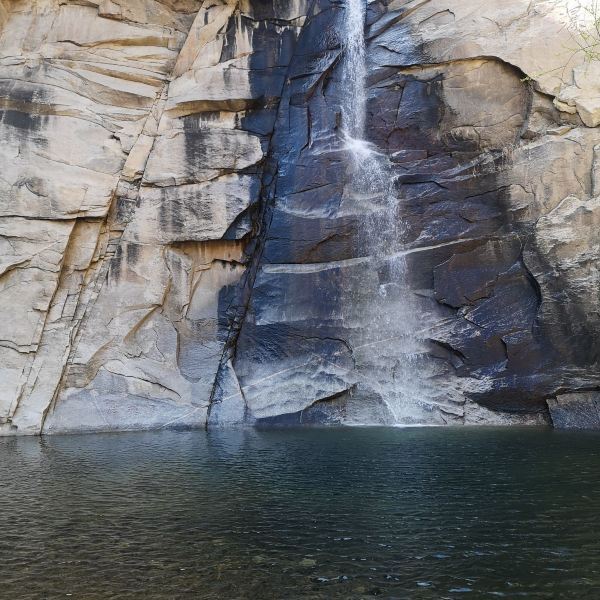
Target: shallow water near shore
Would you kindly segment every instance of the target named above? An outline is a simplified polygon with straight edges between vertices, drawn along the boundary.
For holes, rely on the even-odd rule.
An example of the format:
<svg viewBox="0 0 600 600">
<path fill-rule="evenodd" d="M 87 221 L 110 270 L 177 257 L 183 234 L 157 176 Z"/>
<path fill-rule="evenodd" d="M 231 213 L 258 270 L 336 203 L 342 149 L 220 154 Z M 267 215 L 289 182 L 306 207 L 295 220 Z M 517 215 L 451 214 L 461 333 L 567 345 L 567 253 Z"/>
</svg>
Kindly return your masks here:
<svg viewBox="0 0 600 600">
<path fill-rule="evenodd" d="M 169 599 L 174 598 L 460 598 L 599 598 L 600 591 L 600 435 L 537 429 L 360 428 L 334 429 L 135 433 L 0 440 L 1 517 L 0 564 L 1 598 Z"/>
</svg>

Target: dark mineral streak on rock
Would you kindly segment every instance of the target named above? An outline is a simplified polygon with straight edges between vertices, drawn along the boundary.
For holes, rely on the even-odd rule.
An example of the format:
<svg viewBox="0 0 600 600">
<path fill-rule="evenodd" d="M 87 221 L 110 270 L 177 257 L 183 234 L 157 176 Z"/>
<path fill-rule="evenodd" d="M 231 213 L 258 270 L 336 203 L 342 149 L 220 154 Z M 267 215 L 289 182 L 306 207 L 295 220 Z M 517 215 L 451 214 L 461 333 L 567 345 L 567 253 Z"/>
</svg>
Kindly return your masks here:
<svg viewBox="0 0 600 600">
<path fill-rule="evenodd" d="M 243 324 L 247 317 L 259 266 L 265 247 L 265 239 L 271 223 L 271 204 L 278 177 L 280 144 L 278 137 L 277 124 L 283 121 L 281 103 L 289 82 L 290 73 L 296 53 L 300 53 L 309 24 L 304 24 L 298 40 L 291 29 L 283 27 L 281 20 L 286 11 L 276 2 L 266 2 L 253 7 L 253 19 L 260 23 L 252 29 L 253 39 L 261 42 L 250 58 L 249 81 L 252 97 L 259 98 L 261 102 L 247 110 L 240 122 L 240 128 L 260 136 L 265 158 L 261 167 L 262 180 L 258 203 L 252 209 L 250 214 L 253 236 L 246 249 L 248 267 L 235 294 L 226 296 L 222 293 L 219 298 L 219 314 L 223 316 L 221 323 L 226 333 L 224 351 L 211 395 L 206 426 L 216 426 L 254 422 L 254 417 L 248 409 L 243 391 L 233 365 L 240 348 L 239 339 Z M 307 14 L 308 23 L 316 11 L 317 2 L 313 0 Z"/>
<path fill-rule="evenodd" d="M 281 422 L 295 421 L 293 413 L 310 422 L 334 422 L 341 421 L 332 411 L 326 418 L 323 410 L 293 410 L 294 400 L 285 394 L 265 402 L 261 396 L 264 391 L 253 383 L 261 374 L 270 380 L 280 378 L 282 385 L 301 386 L 302 368 L 306 369 L 312 382 L 305 389 L 308 396 L 315 394 L 315 405 L 325 406 L 325 397 L 335 397 L 337 404 L 343 403 L 349 385 L 334 372 L 341 365 L 342 369 L 352 368 L 351 356 L 344 339 L 336 340 L 337 329 L 328 324 L 332 313 L 340 312 L 343 269 L 326 269 L 328 262 L 352 257 L 352 220 L 335 218 L 342 192 L 344 161 L 335 138 L 339 115 L 335 67 L 340 53 L 339 20 L 344 14 L 337 3 L 319 2 L 318 8 L 305 25 L 292 58 L 275 128 L 265 183 L 263 230 L 259 258 L 248 308 L 236 347 L 234 366 L 241 385 L 250 400 L 254 417 L 261 423 L 278 424 L 282 412 Z M 294 298 L 296 316 L 276 313 L 286 310 L 287 298 Z M 302 265 L 312 265 L 317 270 L 303 272 Z M 286 405 L 282 411 L 277 411 L 276 404 L 280 400 Z M 295 401 L 302 404 L 307 398 L 298 397 Z M 318 274 L 319 264 L 325 268 Z"/>
</svg>

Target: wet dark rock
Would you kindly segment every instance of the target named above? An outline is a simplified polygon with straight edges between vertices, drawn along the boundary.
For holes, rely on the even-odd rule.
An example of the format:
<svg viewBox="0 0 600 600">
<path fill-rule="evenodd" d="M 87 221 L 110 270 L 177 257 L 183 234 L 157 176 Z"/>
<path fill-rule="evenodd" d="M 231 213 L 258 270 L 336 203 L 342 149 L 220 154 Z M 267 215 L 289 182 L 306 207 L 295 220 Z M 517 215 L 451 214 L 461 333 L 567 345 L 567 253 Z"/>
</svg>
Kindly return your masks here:
<svg viewBox="0 0 600 600">
<path fill-rule="evenodd" d="M 587 391 L 564 394 L 560 394 L 555 398 L 547 400 L 552 420 L 554 427 L 561 429 L 600 429 L 600 392 L 596 391 Z"/>
</svg>

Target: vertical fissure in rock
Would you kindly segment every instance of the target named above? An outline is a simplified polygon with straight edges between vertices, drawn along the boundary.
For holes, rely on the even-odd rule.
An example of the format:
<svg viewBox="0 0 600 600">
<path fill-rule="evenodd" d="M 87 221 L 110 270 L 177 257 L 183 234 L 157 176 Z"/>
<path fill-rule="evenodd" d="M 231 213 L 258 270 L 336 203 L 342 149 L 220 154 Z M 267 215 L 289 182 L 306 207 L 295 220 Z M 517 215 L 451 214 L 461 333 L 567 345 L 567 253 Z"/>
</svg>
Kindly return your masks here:
<svg viewBox="0 0 600 600">
<path fill-rule="evenodd" d="M 285 87 L 289 80 L 289 71 L 295 49 L 292 50 L 288 59 L 285 76 L 281 80 L 281 84 L 270 103 L 269 108 L 274 110 L 276 114 L 270 131 L 266 137 L 267 141 L 261 168 L 261 187 L 257 209 L 254 219 L 254 228 L 251 242 L 247 249 L 248 260 L 246 270 L 238 289 L 238 304 L 228 319 L 227 330 L 218 369 L 209 395 L 207 416 L 205 425 L 206 429 L 217 426 L 219 417 L 212 414 L 215 407 L 223 402 L 223 396 L 226 392 L 228 369 L 233 371 L 233 364 L 237 351 L 238 340 L 250 307 L 255 281 L 259 270 L 267 235 L 270 227 L 270 212 L 277 175 L 277 159 L 274 155 L 273 140 L 276 135 L 277 122 L 280 118 L 281 102 Z M 244 403 L 244 416 L 240 422 L 249 423 L 255 422 L 240 384 L 238 392 Z M 312 0 L 306 15 L 312 15 L 317 0 Z M 256 69 L 263 69 L 259 52 L 255 57 L 258 62 Z M 284 45 L 278 43 L 277 48 L 280 53 L 285 51 Z M 275 62 L 279 63 L 281 55 L 275 57 Z M 298 42 L 295 38 L 294 45 Z"/>
</svg>

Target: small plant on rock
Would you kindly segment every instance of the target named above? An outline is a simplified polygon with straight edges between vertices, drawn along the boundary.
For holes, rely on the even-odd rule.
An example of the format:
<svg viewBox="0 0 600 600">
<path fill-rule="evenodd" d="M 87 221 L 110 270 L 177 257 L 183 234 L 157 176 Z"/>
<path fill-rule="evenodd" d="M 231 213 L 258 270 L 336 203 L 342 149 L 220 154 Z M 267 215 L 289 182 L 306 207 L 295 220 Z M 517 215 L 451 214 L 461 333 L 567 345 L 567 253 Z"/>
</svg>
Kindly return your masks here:
<svg viewBox="0 0 600 600">
<path fill-rule="evenodd" d="M 600 0 L 576 0 L 568 2 L 567 7 L 567 12 L 569 19 L 569 27 L 575 47 L 573 48 L 574 54 L 583 53 L 587 62 L 600 61 Z"/>
<path fill-rule="evenodd" d="M 563 48 L 567 57 L 562 66 L 530 76 L 523 77 L 522 81 L 526 82 L 550 74 L 556 74 L 560 71 L 565 72 L 567 68 L 578 55 L 583 55 L 587 63 L 600 61 L 600 0 L 559 0 L 560 5 L 564 6 L 567 14 L 567 22 L 564 27 L 571 33 L 572 45 Z"/>
</svg>

